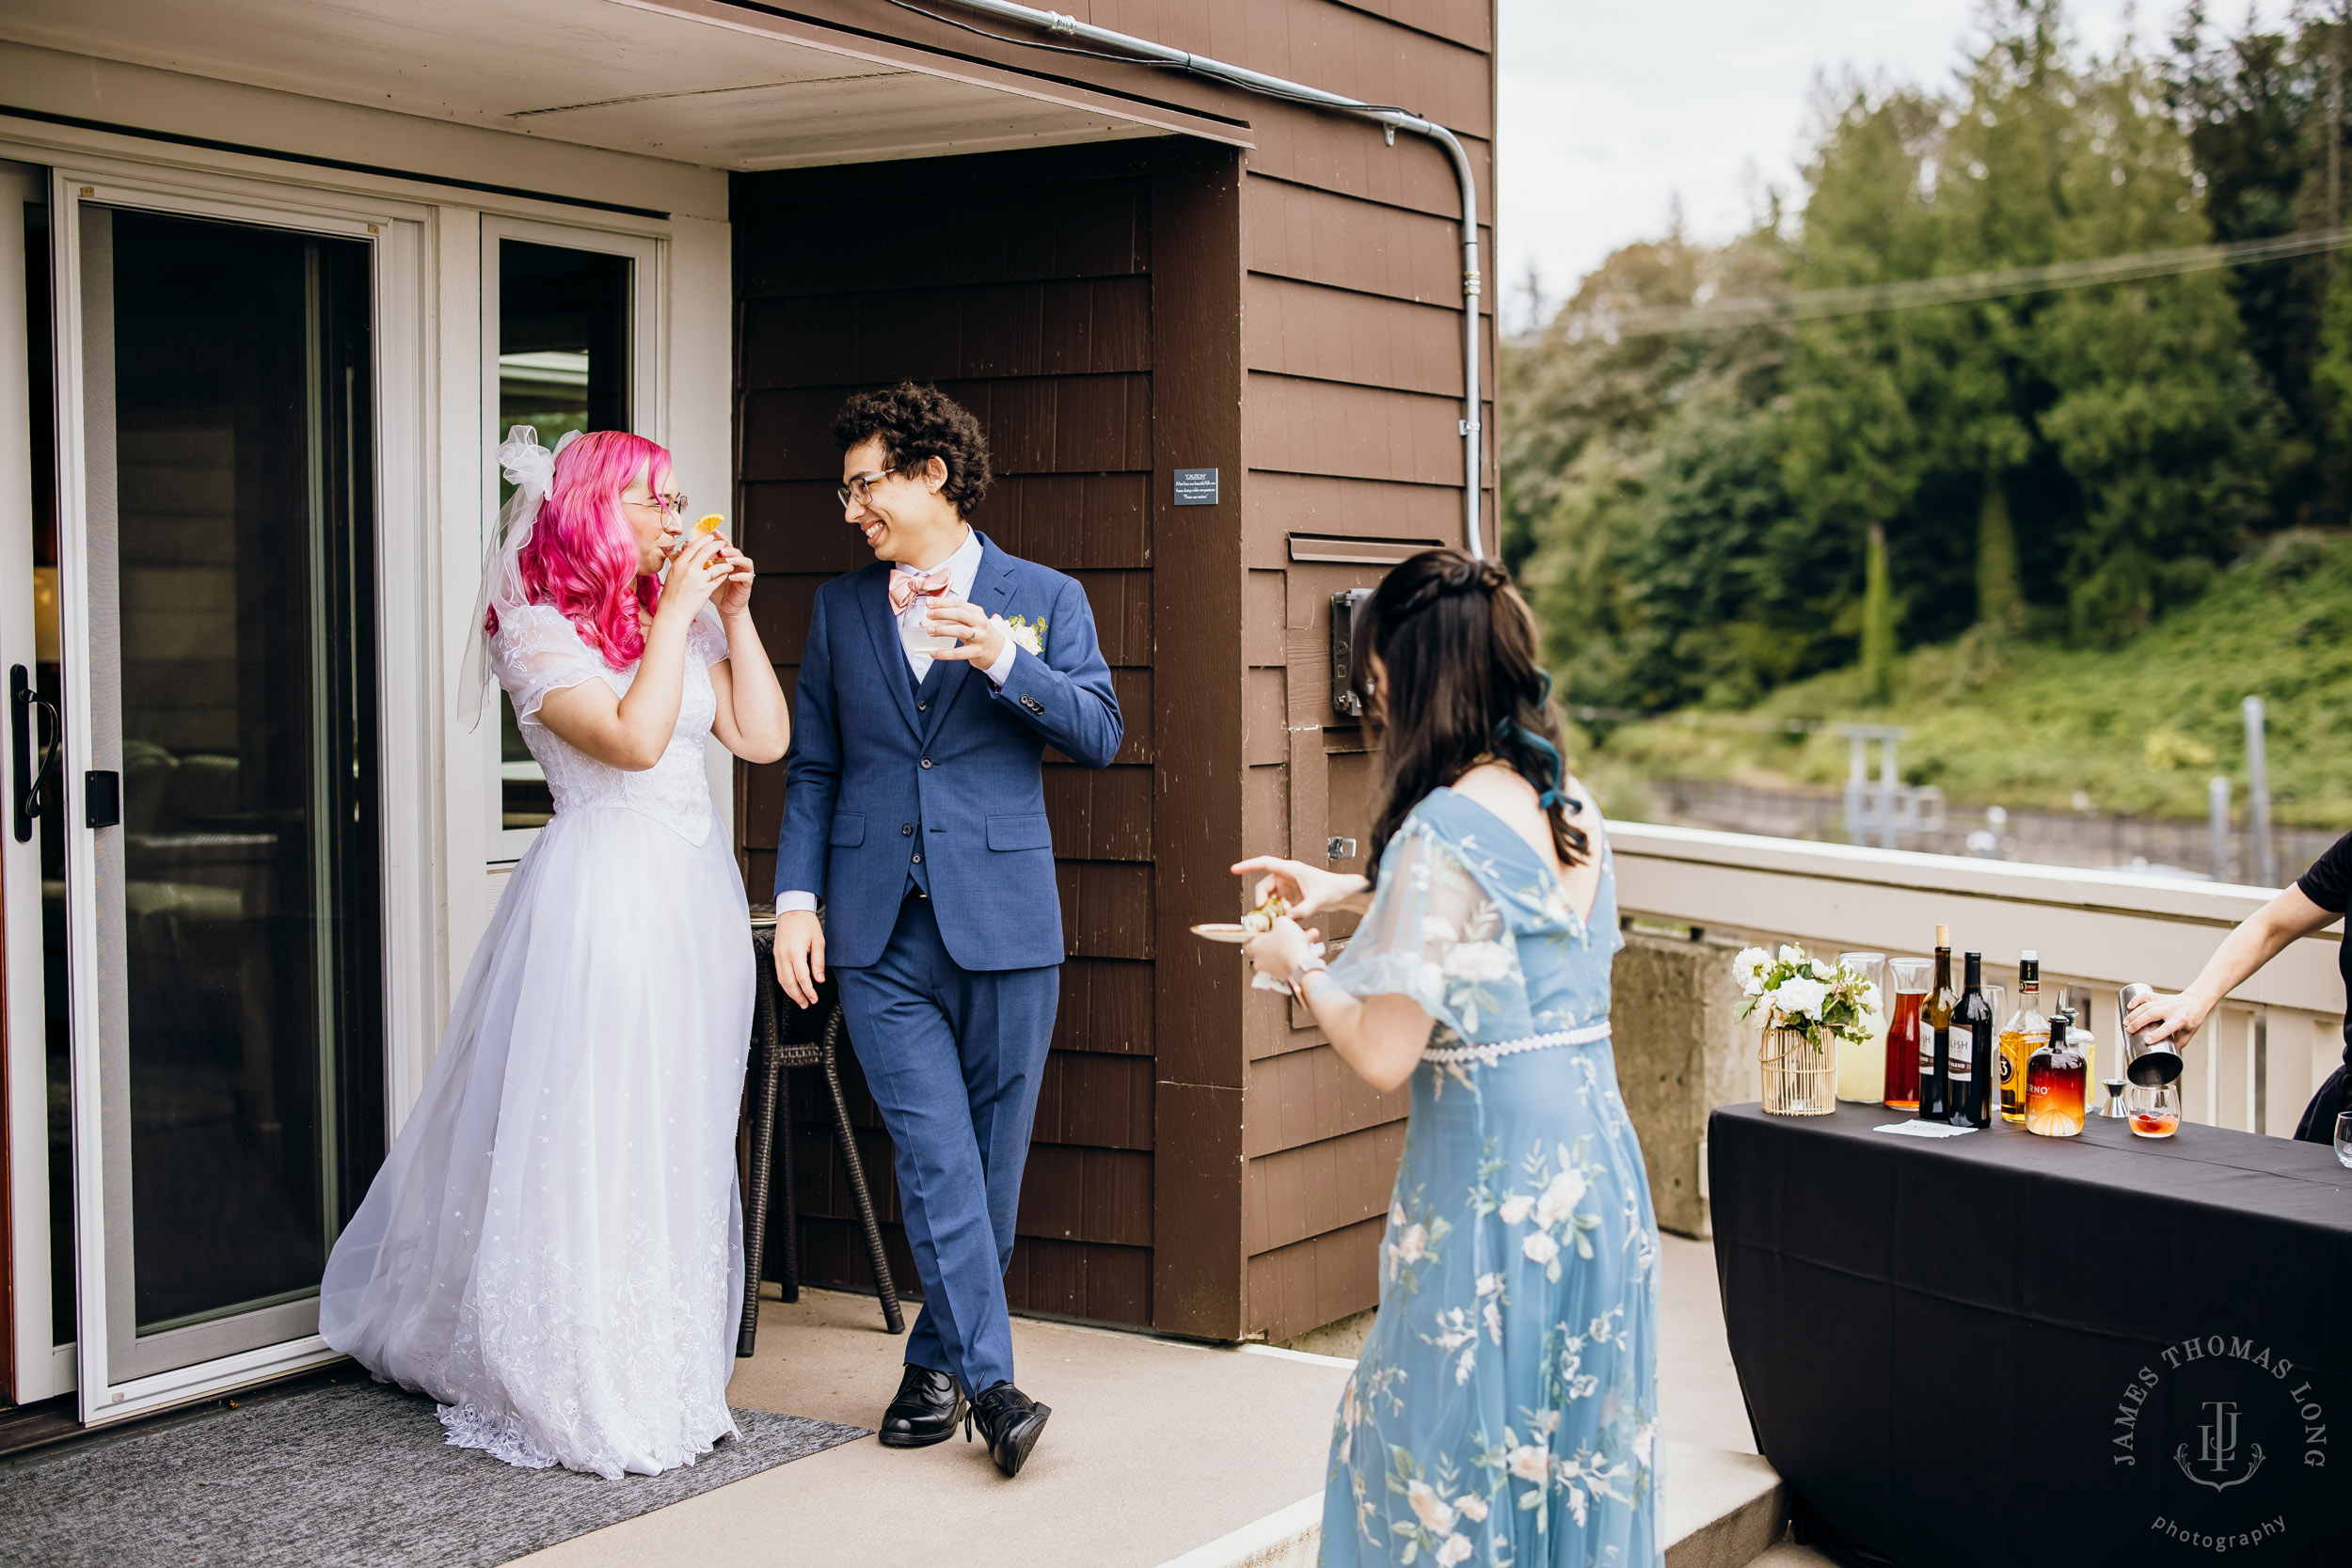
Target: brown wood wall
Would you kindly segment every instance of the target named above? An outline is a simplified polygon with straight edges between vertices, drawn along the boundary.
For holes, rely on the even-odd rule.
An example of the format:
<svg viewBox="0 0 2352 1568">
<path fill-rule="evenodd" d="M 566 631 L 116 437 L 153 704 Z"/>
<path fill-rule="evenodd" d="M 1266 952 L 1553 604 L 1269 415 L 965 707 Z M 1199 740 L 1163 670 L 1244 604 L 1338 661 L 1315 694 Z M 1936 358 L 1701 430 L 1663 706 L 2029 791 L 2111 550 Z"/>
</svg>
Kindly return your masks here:
<svg viewBox="0 0 2352 1568">
<path fill-rule="evenodd" d="M 1242 902 L 1229 863 L 1268 849 L 1322 863 L 1331 835 L 1364 838 L 1374 756 L 1329 705 L 1328 597 L 1381 569 L 1293 561 L 1292 534 L 1461 542 L 1459 198 L 1449 162 L 1434 145 L 1361 122 L 1138 68 L 1038 55 L 902 16 L 893 29 L 910 40 L 1247 122 L 1250 150 L 1167 140 L 745 176 L 736 182 L 740 517 L 762 576 L 756 605 L 789 690 L 815 587 L 866 558 L 830 493 L 839 471 L 826 426 L 848 392 L 904 377 L 936 381 L 984 419 L 1002 478 L 975 520 L 1009 549 L 1076 575 L 1089 590 L 1128 724 L 1119 764 L 1098 774 L 1049 763 L 1047 783 L 1071 954 L 1008 1287 L 1015 1306 L 1219 1338 L 1288 1337 L 1375 1304 L 1376 1241 L 1401 1145 L 1406 1097 L 1373 1094 L 1280 998 L 1248 990 L 1232 955 L 1184 934 Z M 1074 8 L 1087 20 L 1431 116 L 1461 135 L 1492 213 L 1493 0 L 1120 0 Z M 866 1275 L 824 1117 L 804 1082 L 794 1101 L 805 1278 L 863 1285 Z M 738 837 L 755 898 L 769 894 L 781 767 L 743 770 Z M 859 1087 L 853 1105 L 877 1196 L 896 1222 L 886 1139 Z M 1220 468 L 1218 507 L 1172 509 L 1175 467 Z M 849 0 L 815 0 L 812 18 L 860 24 Z M 902 1290 L 914 1280 L 894 1222 L 889 1236 Z M 1491 399 L 1494 341 L 1486 320 L 1484 383 Z"/>
<path fill-rule="evenodd" d="M 1102 147 L 745 177 L 737 183 L 740 508 L 748 547 L 762 568 L 757 612 L 789 689 L 817 585 L 868 558 L 833 497 L 839 461 L 828 426 L 847 394 L 903 378 L 931 381 L 973 409 L 988 429 L 997 480 L 973 521 L 1009 551 L 1073 574 L 1087 589 L 1125 719 L 1125 741 L 1112 768 L 1088 771 L 1049 753 L 1046 777 L 1069 956 L 1024 1191 L 1009 1292 L 1015 1307 L 1136 1324 L 1154 1323 L 1155 1165 L 1161 1111 L 1156 871 L 1171 863 L 1158 815 L 1170 782 L 1219 758 L 1216 745 L 1186 747 L 1188 764 L 1171 763 L 1163 734 L 1238 729 L 1214 690 L 1238 691 L 1239 653 L 1215 641 L 1233 678 L 1168 682 L 1184 667 L 1161 629 L 1170 594 L 1219 629 L 1234 620 L 1184 547 L 1159 560 L 1168 467 L 1233 461 L 1237 345 L 1205 333 L 1165 343 L 1154 323 L 1192 319 L 1157 302 L 1168 289 L 1237 291 L 1231 235 L 1238 217 L 1232 150 L 1124 142 Z M 808 1279 L 865 1283 L 866 1269 L 826 1116 L 809 1081 L 796 1085 L 796 1167 Z M 771 889 L 783 768 L 745 768 L 738 834 L 755 897 Z M 939 214 L 942 241 L 895 249 L 810 242 L 852 229 L 876 201 Z M 860 1085 L 854 1111 L 903 1289 L 915 1285 L 900 1236 L 887 1140 Z M 1238 763 L 1222 758 L 1234 803 L 1222 834 L 1204 831 L 1215 807 L 1193 789 L 1191 841 L 1229 843 L 1238 831 Z M 1225 395 L 1202 399 L 1200 363 L 1228 362 Z M 1194 264 L 1222 209 L 1227 239 L 1212 247 L 1206 283 Z"/>
<path fill-rule="evenodd" d="M 1459 190 L 1439 150 L 1406 135 L 1390 149 L 1375 129 L 1343 119 L 1275 105 L 1252 115 L 1257 139 L 1244 190 L 1245 484 L 1241 520 L 1247 585 L 1246 841 L 1340 869 L 1361 869 L 1375 761 L 1362 728 L 1331 708 L 1330 595 L 1377 582 L 1382 567 L 1294 561 L 1294 534 L 1462 544 Z M 1376 1246 L 1402 1147 L 1409 1094 L 1378 1095 L 1339 1061 L 1307 1013 L 1266 992 L 1250 992 L 1244 1043 L 1244 1331 L 1279 1340 L 1375 1305 Z M 1481 214 L 1492 214 L 1493 13 L 1485 0 L 1394 0 L 1394 4 L 1269 6 L 1292 18 L 1287 68 L 1318 85 L 1411 108 L 1455 129 L 1472 155 Z M 1492 398 L 1494 344 L 1490 317 L 1482 333 L 1482 400 Z M 1355 838 L 1359 859 L 1327 860 L 1331 837 Z M 1493 256 L 1491 229 L 1482 229 L 1482 260 Z M 1252 37 L 1275 31 L 1259 16 Z"/>
</svg>

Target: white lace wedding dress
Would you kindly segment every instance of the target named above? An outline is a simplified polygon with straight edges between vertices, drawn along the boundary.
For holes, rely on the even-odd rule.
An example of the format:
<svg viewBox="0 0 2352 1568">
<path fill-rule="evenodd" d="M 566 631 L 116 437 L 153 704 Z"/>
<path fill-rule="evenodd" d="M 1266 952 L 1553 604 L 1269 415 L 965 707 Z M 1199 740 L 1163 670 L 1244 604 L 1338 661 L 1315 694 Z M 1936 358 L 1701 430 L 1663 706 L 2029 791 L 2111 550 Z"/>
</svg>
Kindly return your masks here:
<svg viewBox="0 0 2352 1568">
<path fill-rule="evenodd" d="M 716 706 L 707 666 L 727 656 L 725 637 L 709 610 L 690 629 L 682 708 L 668 749 L 654 768 L 629 773 L 594 760 L 560 740 L 534 717 L 547 693 L 599 677 L 623 693 L 635 672 L 612 672 L 555 610 L 536 605 L 503 616 L 491 657 L 555 798 L 556 815 L 515 870 L 466 977 L 422 1094 L 324 1273 L 319 1331 L 379 1376 L 433 1396 L 452 1442 L 532 1468 L 556 1464 L 612 1479 L 690 1464 L 735 1429 L 724 1400 L 741 1294 L 742 1250 L 734 1147 L 755 991 L 744 890 L 705 782 L 704 745 Z"/>
</svg>

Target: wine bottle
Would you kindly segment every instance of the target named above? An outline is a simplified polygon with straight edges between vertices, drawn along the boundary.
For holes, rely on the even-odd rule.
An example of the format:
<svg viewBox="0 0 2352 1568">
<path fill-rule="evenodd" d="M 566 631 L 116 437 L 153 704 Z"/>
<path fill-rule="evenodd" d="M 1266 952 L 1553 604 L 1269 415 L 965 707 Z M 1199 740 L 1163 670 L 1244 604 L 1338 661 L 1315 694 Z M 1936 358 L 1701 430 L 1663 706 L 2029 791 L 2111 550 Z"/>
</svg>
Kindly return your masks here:
<svg viewBox="0 0 2352 1568">
<path fill-rule="evenodd" d="M 2006 1121 L 2022 1122 L 2025 1118 L 2026 1065 L 2037 1048 L 2052 1039 L 2048 1021 L 2040 1011 L 2040 972 L 2038 953 L 2029 949 L 2019 956 L 2019 1006 L 2000 1029 L 1998 1072 L 2000 1115 Z"/>
<path fill-rule="evenodd" d="M 1995 1020 L 1982 990 L 1982 953 L 1972 951 L 1964 954 L 1964 989 L 1952 1019 L 1955 1052 L 1951 1123 L 1982 1128 L 1990 1125 L 1994 1117 L 1994 1060 L 1995 1053 Z M 1964 1040 L 1967 1054 L 1964 1064 L 1956 1056 Z"/>
<path fill-rule="evenodd" d="M 1925 1053 L 1921 1064 L 1917 1117 L 1924 1120 L 1944 1121 L 1950 1117 L 1950 1035 L 1952 1013 L 1959 999 L 1952 987 L 1951 958 L 1948 925 L 1936 926 L 1934 983 L 1923 1006 Z"/>
</svg>

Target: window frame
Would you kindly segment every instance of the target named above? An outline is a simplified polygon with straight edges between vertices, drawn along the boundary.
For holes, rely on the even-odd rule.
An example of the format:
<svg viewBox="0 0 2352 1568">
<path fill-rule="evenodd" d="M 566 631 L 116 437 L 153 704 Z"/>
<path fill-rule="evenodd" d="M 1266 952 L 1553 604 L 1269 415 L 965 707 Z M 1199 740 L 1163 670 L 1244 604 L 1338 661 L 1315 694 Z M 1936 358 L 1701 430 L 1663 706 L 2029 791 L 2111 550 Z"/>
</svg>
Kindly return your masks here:
<svg viewBox="0 0 2352 1568">
<path fill-rule="evenodd" d="M 482 336 L 479 420 L 484 456 L 476 559 L 487 546 L 498 520 L 500 474 L 494 448 L 504 432 L 494 429 L 500 404 L 501 244 L 509 239 L 555 247 L 622 256 L 631 261 L 628 303 L 628 429 L 667 446 L 667 412 L 662 370 L 666 346 L 666 240 L 652 236 L 486 214 L 481 219 L 480 258 Z M 501 730 L 487 705 L 476 735 L 480 747 L 473 773 L 484 782 L 485 863 L 490 868 L 511 867 L 533 845 L 541 829 L 507 829 L 503 823 Z"/>
</svg>

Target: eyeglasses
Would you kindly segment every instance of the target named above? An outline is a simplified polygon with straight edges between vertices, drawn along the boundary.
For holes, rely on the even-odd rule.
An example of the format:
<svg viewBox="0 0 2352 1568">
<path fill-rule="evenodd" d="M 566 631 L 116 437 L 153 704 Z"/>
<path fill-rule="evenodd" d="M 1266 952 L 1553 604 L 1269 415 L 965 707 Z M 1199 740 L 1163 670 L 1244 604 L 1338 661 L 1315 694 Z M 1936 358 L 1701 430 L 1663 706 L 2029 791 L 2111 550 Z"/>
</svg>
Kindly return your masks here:
<svg viewBox="0 0 2352 1568">
<path fill-rule="evenodd" d="M 646 500 L 638 500 L 626 496 L 622 497 L 623 503 L 631 506 L 656 508 L 667 514 L 682 515 L 688 507 L 689 499 L 685 493 L 679 492 L 667 495 L 657 495 Z"/>
<path fill-rule="evenodd" d="M 868 502 L 872 486 L 882 480 L 902 471 L 899 467 L 855 475 L 835 489 L 837 497 L 845 508 L 852 504 L 864 505 Z"/>
</svg>

